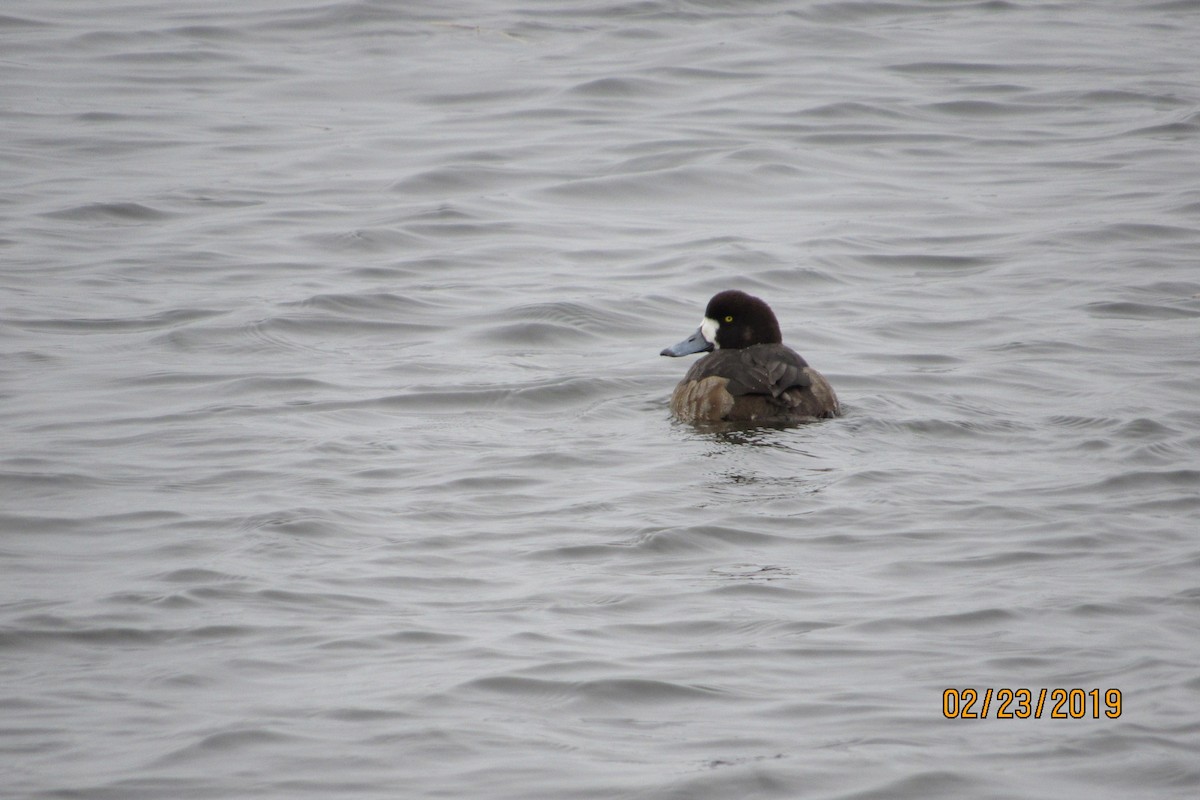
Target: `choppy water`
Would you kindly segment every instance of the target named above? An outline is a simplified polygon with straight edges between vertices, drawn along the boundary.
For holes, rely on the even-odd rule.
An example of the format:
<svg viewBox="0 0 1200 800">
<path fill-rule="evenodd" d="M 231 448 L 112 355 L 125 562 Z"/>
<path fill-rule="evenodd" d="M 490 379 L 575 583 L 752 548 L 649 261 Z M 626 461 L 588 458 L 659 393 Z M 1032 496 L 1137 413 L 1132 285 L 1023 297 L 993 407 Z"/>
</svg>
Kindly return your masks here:
<svg viewBox="0 0 1200 800">
<path fill-rule="evenodd" d="M 0 755 L 6 794 L 32 798 L 933 798 L 1196 797 L 1200 780 L 1200 4 L 1193 2 L 459 2 L 249 0 L 240 4 L 11 1 L 0 16 L 0 501 Z M 688 364 L 656 354 L 694 329 L 708 296 L 729 286 L 753 291 L 775 306 L 788 341 L 835 383 L 847 416 L 797 429 L 702 432 L 670 422 L 665 401 Z M 946 720 L 944 689 L 1120 689 L 1119 718 Z"/>
</svg>

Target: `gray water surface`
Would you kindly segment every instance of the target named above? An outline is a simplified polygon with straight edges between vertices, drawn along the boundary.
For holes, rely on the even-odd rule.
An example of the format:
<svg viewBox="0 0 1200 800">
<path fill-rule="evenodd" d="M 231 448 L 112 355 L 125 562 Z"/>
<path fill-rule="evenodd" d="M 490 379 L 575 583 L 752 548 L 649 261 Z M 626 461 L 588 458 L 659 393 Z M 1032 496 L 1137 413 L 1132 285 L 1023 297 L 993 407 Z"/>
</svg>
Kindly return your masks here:
<svg viewBox="0 0 1200 800">
<path fill-rule="evenodd" d="M 22 798 L 1193 798 L 1200 789 L 1200 7 L 1197 2 L 460 2 L 248 0 L 238 4 L 10 0 L 0 14 L 0 751 L 5 791 Z M 835 384 L 847 415 L 801 428 L 708 431 L 672 422 L 666 399 L 690 362 L 656 354 L 695 329 L 709 295 L 740 287 L 773 304 L 788 342 Z M 946 719 L 945 689 L 1119 690 L 1119 717 L 1089 705 L 1083 718 Z"/>
</svg>

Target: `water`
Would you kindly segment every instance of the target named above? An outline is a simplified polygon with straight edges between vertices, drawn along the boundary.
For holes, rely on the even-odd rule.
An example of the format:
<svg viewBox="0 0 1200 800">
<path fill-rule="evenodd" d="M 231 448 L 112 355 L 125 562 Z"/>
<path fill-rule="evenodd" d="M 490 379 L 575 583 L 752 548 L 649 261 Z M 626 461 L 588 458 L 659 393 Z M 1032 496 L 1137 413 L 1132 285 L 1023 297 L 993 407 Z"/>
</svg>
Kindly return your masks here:
<svg viewBox="0 0 1200 800">
<path fill-rule="evenodd" d="M 0 254 L 0 609 L 0 760 L 11 797 L 961 798 L 1194 797 L 1200 785 L 1200 407 L 1200 146 L 1200 5 L 1194 2 L 458 3 L 247 1 L 228 11 L 206 3 L 15 2 L 0 14 Z M 694 329 L 708 296 L 725 287 L 749 290 L 774 305 L 788 341 L 831 380 L 848 411 L 843 419 L 791 429 L 700 431 L 670 421 L 666 401 L 688 364 L 656 354 Z M 944 689 L 1119 689 L 1121 716 L 1050 719 L 945 719 Z"/>
</svg>

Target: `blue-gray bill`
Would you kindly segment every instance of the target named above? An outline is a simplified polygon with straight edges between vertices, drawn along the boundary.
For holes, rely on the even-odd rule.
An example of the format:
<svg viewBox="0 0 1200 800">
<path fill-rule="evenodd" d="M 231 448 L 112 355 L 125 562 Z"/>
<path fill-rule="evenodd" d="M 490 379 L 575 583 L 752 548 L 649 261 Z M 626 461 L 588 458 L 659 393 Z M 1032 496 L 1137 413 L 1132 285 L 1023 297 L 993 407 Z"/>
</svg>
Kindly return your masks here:
<svg viewBox="0 0 1200 800">
<path fill-rule="evenodd" d="M 701 352 L 708 352 L 714 349 L 714 345 L 705 338 L 701 329 L 697 329 L 690 337 L 670 347 L 663 349 L 659 355 L 663 356 L 678 357 Z"/>
</svg>

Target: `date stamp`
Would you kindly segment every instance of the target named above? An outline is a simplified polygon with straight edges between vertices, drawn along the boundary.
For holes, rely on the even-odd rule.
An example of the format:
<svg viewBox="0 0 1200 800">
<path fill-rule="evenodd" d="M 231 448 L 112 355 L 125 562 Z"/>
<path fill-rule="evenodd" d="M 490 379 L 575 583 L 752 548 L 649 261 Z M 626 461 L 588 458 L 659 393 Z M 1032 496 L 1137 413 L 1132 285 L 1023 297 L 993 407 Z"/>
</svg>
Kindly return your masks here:
<svg viewBox="0 0 1200 800">
<path fill-rule="evenodd" d="M 996 719 L 1041 719 L 1044 715 L 1052 719 L 1119 718 L 1122 712 L 1122 692 L 1112 687 L 1102 692 L 1097 688 L 1086 690 L 1081 688 L 1067 689 L 1001 689 L 948 688 L 943 691 L 942 710 L 943 716 L 949 719 L 987 719 L 990 715 Z"/>
</svg>

